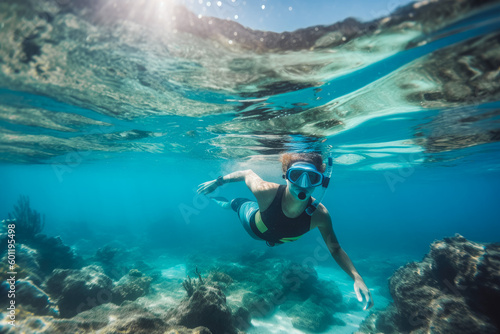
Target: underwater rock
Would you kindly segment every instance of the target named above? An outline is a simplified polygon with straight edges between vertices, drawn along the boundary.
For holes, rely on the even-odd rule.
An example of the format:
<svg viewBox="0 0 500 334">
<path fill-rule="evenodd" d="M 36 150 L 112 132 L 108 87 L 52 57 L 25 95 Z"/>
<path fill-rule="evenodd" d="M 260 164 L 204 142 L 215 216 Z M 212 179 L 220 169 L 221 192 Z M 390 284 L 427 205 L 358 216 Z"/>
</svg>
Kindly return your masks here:
<svg viewBox="0 0 500 334">
<path fill-rule="evenodd" d="M 292 292 L 301 296 L 305 299 L 309 297 L 313 292 L 314 288 L 318 281 L 318 275 L 315 269 L 311 267 L 306 266 L 295 263 L 289 263 L 283 270 L 280 277 L 281 279 L 280 281 L 283 287 L 283 291 Z"/>
<path fill-rule="evenodd" d="M 282 305 L 281 308 L 291 319 L 292 325 L 296 328 L 308 332 L 318 333 L 326 330 L 333 325 L 344 325 L 346 324 L 342 321 L 333 317 L 332 313 L 328 310 L 314 303 L 310 300 L 302 303 L 288 302 Z"/>
<path fill-rule="evenodd" d="M 23 278 L 31 281 L 37 285 L 41 285 L 44 279 L 44 273 L 40 270 L 39 259 L 39 255 L 36 249 L 34 249 L 23 244 L 18 244 L 16 251 L 16 270 L 18 274 L 16 278 Z M 2 258 L 0 266 L 3 266 L 5 263 L 5 273 L 9 272 L 7 265 L 7 254 Z M 6 278 L 5 278 L 2 272 L 0 276 L 3 282 Z"/>
<path fill-rule="evenodd" d="M 197 285 L 191 296 L 184 299 L 177 308 L 169 312 L 168 317 L 168 324 L 175 326 L 181 325 L 191 328 L 200 326 L 207 327 L 213 333 L 226 333 L 230 334 L 238 332 L 233 325 L 234 321 L 230 311 L 226 304 L 226 298 L 223 292 L 218 287 L 207 285 Z"/>
<path fill-rule="evenodd" d="M 309 298 L 315 304 L 320 306 L 333 313 L 336 312 L 344 312 L 349 309 L 348 305 L 343 303 L 343 297 L 341 292 L 335 282 L 322 280 L 318 280 L 314 286 L 311 294 Z M 356 299 L 356 307 L 358 303 Z"/>
<path fill-rule="evenodd" d="M 64 244 L 60 237 L 49 237 L 43 234 L 38 234 L 31 240 L 27 244 L 38 251 L 38 261 L 40 268 L 44 275 L 48 275 L 55 269 L 78 269 L 83 267 L 84 263 L 83 259 L 79 256 L 75 254 L 73 250 L 68 246 Z"/>
<path fill-rule="evenodd" d="M 92 259 L 93 263 L 101 267 L 105 274 L 109 277 L 114 280 L 119 280 L 130 272 L 131 267 L 124 264 L 128 262 L 124 261 L 124 255 L 127 252 L 122 248 L 116 247 L 109 245 L 105 245 L 97 250 L 94 255 Z"/>
<path fill-rule="evenodd" d="M 142 272 L 137 269 L 132 269 L 130 270 L 128 275 L 131 277 L 141 277 L 143 276 Z"/>
<path fill-rule="evenodd" d="M 57 299 L 61 317 L 68 318 L 73 316 L 81 312 L 102 304 L 111 302 L 113 294 L 112 292 L 113 286 L 112 280 L 104 274 L 101 268 L 92 264 L 79 270 L 63 269 L 56 269 L 46 283 L 46 289 L 49 294 Z"/>
<path fill-rule="evenodd" d="M 207 282 L 212 283 L 210 284 L 216 285 L 224 291 L 228 289 L 228 288 L 233 282 L 233 280 L 231 276 L 223 272 L 219 271 L 212 271 L 208 274 L 207 281 Z"/>
<path fill-rule="evenodd" d="M 496 305 L 500 297 L 500 244 L 482 244 L 471 242 L 458 234 L 454 237 L 433 242 L 430 251 L 421 262 L 410 263 L 396 271 L 390 279 L 389 285 L 394 304 L 384 311 L 372 314 L 360 327 L 360 333 L 383 332 L 387 334 L 406 332 L 411 333 L 435 332 L 444 333 L 498 333 L 500 329 L 500 308 Z"/>
<path fill-rule="evenodd" d="M 113 288 L 112 292 L 113 296 L 113 303 L 120 304 L 126 300 L 133 301 L 140 297 L 146 295 L 149 291 L 150 285 L 152 278 L 144 275 L 139 271 L 135 269 L 131 269 L 129 274 L 121 278 L 117 285 Z"/>
<path fill-rule="evenodd" d="M 288 315 L 293 319 L 292 324 L 298 329 L 314 332 L 320 332 L 333 325 L 344 325 L 332 315 L 337 312 L 345 312 L 349 309 L 343 301 L 343 297 L 335 282 L 327 281 L 318 279 L 318 275 L 314 268 L 279 258 L 259 257 L 248 257 L 247 267 L 222 264 L 218 266 L 217 270 L 228 274 L 233 278 L 237 277 L 237 281 L 229 288 L 229 293 L 244 294 L 240 302 L 230 301 L 231 306 L 234 311 L 234 322 L 236 327 L 241 330 L 246 330 L 251 327 L 251 319 L 265 318 L 270 316 L 279 308 L 284 311 L 290 310 Z M 309 322 L 302 317 L 313 319 Z"/>
<path fill-rule="evenodd" d="M 95 258 L 98 261 L 104 263 L 102 264 L 107 264 L 112 263 L 113 259 L 118 252 L 119 250 L 118 248 L 110 246 L 111 245 L 107 245 L 101 248 L 100 248 L 96 251 Z"/>
<path fill-rule="evenodd" d="M 297 329 L 315 333 L 324 331 L 329 327 L 333 325 L 346 325 L 342 321 L 333 317 L 334 312 L 344 311 L 348 308 L 343 303 L 342 294 L 334 282 L 319 280 L 316 272 L 313 268 L 291 263 L 284 271 L 282 277 L 285 291 L 287 291 L 286 300 L 280 307 L 292 320 L 292 325 Z"/>
<path fill-rule="evenodd" d="M 252 326 L 251 321 L 251 315 L 249 311 L 244 307 L 239 307 L 233 315 L 234 317 L 234 321 L 235 327 L 239 329 L 240 330 L 244 331 L 248 329 Z"/>
<path fill-rule="evenodd" d="M 49 296 L 41 289 L 30 281 L 25 279 L 21 279 L 16 281 L 16 301 L 30 312 L 37 315 L 49 315 L 58 316 L 59 312 L 55 304 L 51 300 Z"/>
<path fill-rule="evenodd" d="M 199 327 L 192 329 L 181 326 L 172 327 L 167 325 L 164 320 L 153 314 L 146 309 L 134 303 L 125 303 L 121 307 L 108 303 L 83 312 L 69 319 L 57 319 L 53 317 L 28 316 L 20 319 L 16 327 L 9 326 L 4 328 L 0 327 L 0 332 L 7 334 L 15 334 L 19 333 L 28 334 L 48 333 L 53 334 L 84 333 L 96 333 L 96 331 L 102 334 L 129 333 L 127 334 L 163 334 L 167 333 L 190 334 L 212 334 L 211 331 L 204 327 Z"/>
<path fill-rule="evenodd" d="M 382 333 L 386 334 L 399 333 L 399 328 L 403 328 L 403 324 L 398 314 L 398 311 L 394 304 L 390 304 L 384 311 L 376 313 L 371 313 L 362 323 L 358 332 L 355 332 L 355 334 L 376 333 Z"/>
<path fill-rule="evenodd" d="M 266 317 L 270 315 L 275 311 L 279 304 L 275 303 L 272 295 L 262 295 L 250 292 L 245 294 L 242 299 L 242 303 L 244 307 L 249 313 L 250 317 L 254 318 Z"/>
</svg>

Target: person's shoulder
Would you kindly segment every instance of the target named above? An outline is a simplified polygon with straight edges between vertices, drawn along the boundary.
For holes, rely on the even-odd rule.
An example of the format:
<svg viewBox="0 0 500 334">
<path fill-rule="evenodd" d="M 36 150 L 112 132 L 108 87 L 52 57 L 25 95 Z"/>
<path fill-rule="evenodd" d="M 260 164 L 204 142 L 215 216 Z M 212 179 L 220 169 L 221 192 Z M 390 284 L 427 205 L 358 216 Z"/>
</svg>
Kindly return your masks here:
<svg viewBox="0 0 500 334">
<path fill-rule="evenodd" d="M 270 206 L 276 195 L 280 185 L 276 183 L 263 181 L 266 183 L 261 184 L 253 193 L 256 198 L 259 205 L 261 211 L 264 211 Z"/>
<path fill-rule="evenodd" d="M 262 180 L 259 184 L 258 189 L 258 190 L 263 191 L 269 191 L 274 190 L 274 191 L 278 189 L 280 185 L 276 183 Z"/>
<path fill-rule="evenodd" d="M 327 208 L 321 203 L 320 202 L 313 216 L 316 215 L 319 217 L 329 216 L 329 212 Z"/>
<path fill-rule="evenodd" d="M 272 182 L 270 182 L 264 181 L 259 188 L 259 192 L 262 196 L 274 198 L 280 186 L 279 184 Z"/>
<path fill-rule="evenodd" d="M 315 211 L 311 217 L 312 217 L 311 223 L 312 223 L 314 227 L 318 227 L 326 224 L 330 224 L 331 223 L 331 219 L 330 214 L 328 210 L 324 205 L 320 203 Z"/>
</svg>

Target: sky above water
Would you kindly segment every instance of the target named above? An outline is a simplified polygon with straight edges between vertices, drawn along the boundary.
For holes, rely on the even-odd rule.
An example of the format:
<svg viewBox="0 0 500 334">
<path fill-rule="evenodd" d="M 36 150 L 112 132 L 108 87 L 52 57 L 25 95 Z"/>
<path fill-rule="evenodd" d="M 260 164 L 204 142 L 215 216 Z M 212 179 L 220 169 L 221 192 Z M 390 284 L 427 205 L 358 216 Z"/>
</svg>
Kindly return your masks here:
<svg viewBox="0 0 500 334">
<path fill-rule="evenodd" d="M 176 1 L 182 3 L 197 15 L 210 16 L 233 20 L 245 26 L 258 30 L 277 31 L 275 32 L 290 31 L 316 25 L 328 25 L 349 17 L 354 17 L 362 21 L 369 21 L 389 14 L 399 7 L 415 1 L 409 0 L 351 0 L 347 1 L 331 0 L 316 0 L 312 1 L 296 0 L 180 0 Z"/>
</svg>

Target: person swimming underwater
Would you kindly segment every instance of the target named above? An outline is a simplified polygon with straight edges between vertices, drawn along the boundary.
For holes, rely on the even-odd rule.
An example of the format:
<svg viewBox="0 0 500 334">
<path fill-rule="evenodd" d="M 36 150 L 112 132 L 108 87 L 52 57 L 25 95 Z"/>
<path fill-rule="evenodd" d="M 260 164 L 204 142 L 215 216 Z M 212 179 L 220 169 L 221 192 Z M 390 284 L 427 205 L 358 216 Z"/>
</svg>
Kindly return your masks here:
<svg viewBox="0 0 500 334">
<path fill-rule="evenodd" d="M 302 235 L 313 229 L 318 228 L 333 258 L 338 264 L 354 281 L 354 288 L 357 298 L 361 302 L 365 300 L 364 310 L 370 309 L 374 304 L 369 290 L 347 254 L 341 247 L 334 232 L 330 215 L 325 206 L 320 203 L 321 198 L 314 200 L 312 194 L 316 187 L 323 186 L 323 195 L 331 176 L 332 158 L 329 157 L 328 171 L 326 176 L 322 173 L 326 170 L 321 155 L 316 153 L 288 153 L 281 156 L 283 176 L 286 180 L 286 185 L 265 181 L 251 170 L 237 171 L 210 181 L 198 185 L 198 193 L 207 195 L 226 183 L 244 181 L 255 197 L 256 201 L 244 198 L 236 198 L 231 201 L 221 197 L 212 198 L 218 205 L 224 208 L 231 208 L 237 213 L 240 220 L 247 233 L 254 239 L 264 241 L 270 246 L 274 246 L 299 239 Z"/>
</svg>

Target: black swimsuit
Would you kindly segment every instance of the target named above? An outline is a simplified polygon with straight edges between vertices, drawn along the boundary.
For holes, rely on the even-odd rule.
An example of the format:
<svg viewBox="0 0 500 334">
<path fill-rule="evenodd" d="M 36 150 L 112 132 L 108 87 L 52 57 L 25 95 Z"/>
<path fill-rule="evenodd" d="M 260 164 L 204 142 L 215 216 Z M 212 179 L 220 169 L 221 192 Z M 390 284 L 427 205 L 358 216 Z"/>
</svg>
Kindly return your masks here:
<svg viewBox="0 0 500 334">
<path fill-rule="evenodd" d="M 304 234 L 310 230 L 311 222 L 311 217 L 304 210 L 298 217 L 292 218 L 286 216 L 283 212 L 281 202 L 286 186 L 284 185 L 280 185 L 277 191 L 276 195 L 271 204 L 265 211 L 261 212 L 259 211 L 254 214 L 250 222 L 250 226 L 253 232 L 260 238 L 268 242 L 269 246 L 274 246 L 276 244 L 280 244 L 297 240 Z M 312 200 L 310 197 L 306 207 L 310 205 Z"/>
</svg>

